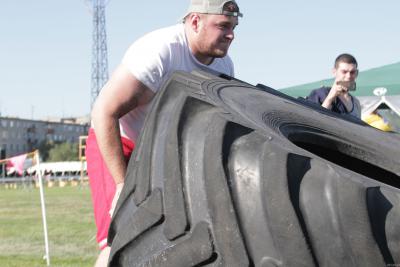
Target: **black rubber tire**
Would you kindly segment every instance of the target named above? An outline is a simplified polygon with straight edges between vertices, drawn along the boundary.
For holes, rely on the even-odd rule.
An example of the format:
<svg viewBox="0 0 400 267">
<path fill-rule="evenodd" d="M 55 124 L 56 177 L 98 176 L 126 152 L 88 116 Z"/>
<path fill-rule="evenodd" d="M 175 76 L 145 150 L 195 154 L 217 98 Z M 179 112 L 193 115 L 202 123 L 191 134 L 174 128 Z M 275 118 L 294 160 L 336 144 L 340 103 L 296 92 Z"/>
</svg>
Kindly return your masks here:
<svg viewBox="0 0 400 267">
<path fill-rule="evenodd" d="M 297 100 L 265 87 L 255 87 L 243 82 L 199 73 L 192 74 L 177 72 L 156 98 L 128 167 L 126 180 L 109 233 L 109 240 L 112 244 L 110 266 L 324 266 L 382 266 L 400 263 L 400 137 L 396 134 L 384 133 L 351 118 L 334 115 L 302 100 Z"/>
</svg>

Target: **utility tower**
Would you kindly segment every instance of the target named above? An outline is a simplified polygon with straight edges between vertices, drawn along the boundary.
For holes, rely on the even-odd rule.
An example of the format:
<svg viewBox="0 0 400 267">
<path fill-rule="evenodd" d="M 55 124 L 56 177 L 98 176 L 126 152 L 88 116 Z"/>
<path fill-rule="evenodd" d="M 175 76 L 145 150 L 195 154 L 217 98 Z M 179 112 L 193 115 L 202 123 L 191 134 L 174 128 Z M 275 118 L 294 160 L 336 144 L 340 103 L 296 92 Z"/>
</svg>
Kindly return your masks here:
<svg viewBox="0 0 400 267">
<path fill-rule="evenodd" d="M 105 12 L 106 0 L 91 0 L 92 5 L 93 17 L 93 35 L 92 58 L 92 63 L 91 86 L 91 107 L 95 100 L 101 89 L 108 79 L 108 70 L 107 47 L 106 27 Z"/>
</svg>

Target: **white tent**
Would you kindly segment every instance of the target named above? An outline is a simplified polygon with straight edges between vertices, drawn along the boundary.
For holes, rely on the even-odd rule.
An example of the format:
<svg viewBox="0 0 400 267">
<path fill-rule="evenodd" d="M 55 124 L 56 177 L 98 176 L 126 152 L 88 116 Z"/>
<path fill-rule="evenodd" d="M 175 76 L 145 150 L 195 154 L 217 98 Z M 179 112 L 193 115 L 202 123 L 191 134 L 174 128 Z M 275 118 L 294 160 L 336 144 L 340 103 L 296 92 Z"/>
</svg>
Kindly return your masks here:
<svg viewBox="0 0 400 267">
<path fill-rule="evenodd" d="M 392 110 L 399 116 L 400 116 L 400 97 L 399 95 L 393 96 L 388 96 L 382 95 L 384 96 L 369 96 L 357 97 L 360 101 L 362 109 L 362 116 L 371 114 L 374 111 L 380 108 L 388 108 Z"/>
<path fill-rule="evenodd" d="M 51 172 L 55 175 L 57 174 L 62 175 L 60 176 L 66 175 L 69 173 L 79 173 L 82 171 L 86 171 L 86 162 L 75 161 L 71 161 L 69 162 L 51 162 L 41 163 L 40 166 L 40 171 L 43 173 L 47 173 Z M 31 167 L 26 170 L 29 174 L 33 173 L 38 170 L 36 166 L 35 167 Z"/>
</svg>

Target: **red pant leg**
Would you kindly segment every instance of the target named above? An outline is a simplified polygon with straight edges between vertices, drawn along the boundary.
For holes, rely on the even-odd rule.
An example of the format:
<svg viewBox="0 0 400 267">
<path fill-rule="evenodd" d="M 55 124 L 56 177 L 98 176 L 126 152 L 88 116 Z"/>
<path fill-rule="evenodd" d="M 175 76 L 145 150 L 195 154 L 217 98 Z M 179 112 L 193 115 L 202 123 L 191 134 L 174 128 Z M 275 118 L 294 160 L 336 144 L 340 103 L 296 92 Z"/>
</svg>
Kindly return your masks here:
<svg viewBox="0 0 400 267">
<path fill-rule="evenodd" d="M 107 246 L 107 239 L 108 231 L 111 219 L 109 212 L 115 192 L 115 183 L 104 162 L 97 144 L 96 136 L 93 129 L 90 129 L 87 141 L 86 142 L 86 149 L 85 154 L 87 162 L 87 169 L 91 191 L 93 204 L 95 221 L 97 229 L 96 239 L 101 249 Z M 122 138 L 123 149 L 125 158 L 127 163 L 134 148 L 134 143 L 126 138 Z"/>
</svg>

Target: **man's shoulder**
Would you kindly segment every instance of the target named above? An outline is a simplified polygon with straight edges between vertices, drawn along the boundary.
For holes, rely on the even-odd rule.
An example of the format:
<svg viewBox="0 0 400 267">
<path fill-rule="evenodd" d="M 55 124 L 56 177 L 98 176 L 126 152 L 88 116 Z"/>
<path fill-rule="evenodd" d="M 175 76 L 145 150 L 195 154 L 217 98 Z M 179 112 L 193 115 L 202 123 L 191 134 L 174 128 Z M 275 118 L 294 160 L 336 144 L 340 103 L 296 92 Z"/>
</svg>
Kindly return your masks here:
<svg viewBox="0 0 400 267">
<path fill-rule="evenodd" d="M 310 95 L 318 95 L 322 96 L 324 95 L 326 96 L 329 92 L 331 88 L 332 87 L 322 86 L 321 87 L 311 90 Z"/>
<path fill-rule="evenodd" d="M 349 94 L 351 97 L 354 103 L 355 102 L 360 103 L 359 99 L 355 96 L 354 95 L 349 93 Z"/>
<path fill-rule="evenodd" d="M 183 24 L 176 24 L 174 25 L 157 29 L 148 33 L 141 38 L 142 39 L 150 40 L 154 41 L 158 41 L 158 43 L 164 43 L 173 42 L 181 39 L 184 35 L 184 31 Z"/>
<path fill-rule="evenodd" d="M 185 41 L 185 37 L 183 27 L 180 23 L 172 26 L 161 28 L 150 32 L 144 35 L 131 44 L 126 53 L 126 55 L 132 56 L 133 55 L 141 57 L 146 53 L 146 57 L 153 54 L 157 58 L 160 54 L 167 55 L 171 51 L 171 47 L 184 47 Z"/>
<path fill-rule="evenodd" d="M 321 87 L 313 89 L 312 91 L 326 92 L 326 91 L 330 92 L 329 91 L 331 88 L 332 87 L 322 86 Z"/>
</svg>

